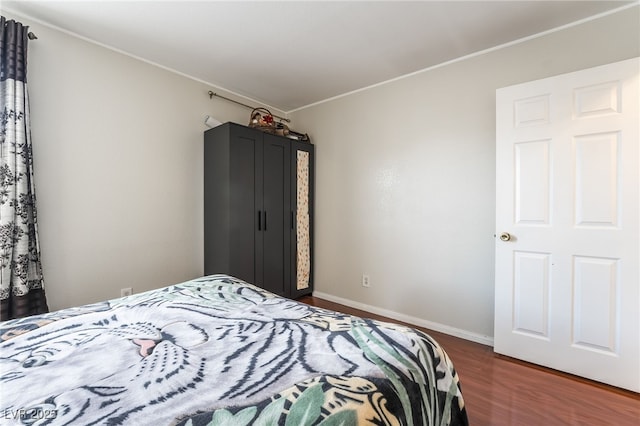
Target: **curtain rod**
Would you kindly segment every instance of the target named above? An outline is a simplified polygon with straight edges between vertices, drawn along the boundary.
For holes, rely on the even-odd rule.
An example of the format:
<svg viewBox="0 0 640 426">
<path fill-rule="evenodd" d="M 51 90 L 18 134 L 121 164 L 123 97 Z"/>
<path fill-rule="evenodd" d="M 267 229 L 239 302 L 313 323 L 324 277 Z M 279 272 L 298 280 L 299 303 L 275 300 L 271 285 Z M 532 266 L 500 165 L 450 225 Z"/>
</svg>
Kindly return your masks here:
<svg viewBox="0 0 640 426">
<path fill-rule="evenodd" d="M 237 101 L 218 94 L 213 92 L 214 91 L 209 91 L 208 93 L 210 97 L 211 100 L 213 96 L 214 96 L 218 97 L 237 104 L 253 110 L 255 108 L 253 107 Z M 273 115 L 272 113 L 273 117 L 277 118 L 282 121 L 289 123 L 291 122 L 291 120 L 287 118 L 281 117 L 274 114 Z"/>
</svg>

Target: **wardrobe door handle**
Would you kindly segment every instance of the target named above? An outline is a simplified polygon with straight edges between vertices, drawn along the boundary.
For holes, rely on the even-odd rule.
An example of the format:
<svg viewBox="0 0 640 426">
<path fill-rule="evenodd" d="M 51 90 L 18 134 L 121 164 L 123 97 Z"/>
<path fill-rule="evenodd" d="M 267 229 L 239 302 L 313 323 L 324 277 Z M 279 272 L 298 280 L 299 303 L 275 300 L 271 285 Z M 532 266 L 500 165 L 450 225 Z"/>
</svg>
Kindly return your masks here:
<svg viewBox="0 0 640 426">
<path fill-rule="evenodd" d="M 292 211 L 290 212 L 291 222 L 291 230 L 292 230 L 296 229 L 294 227 L 294 212 Z"/>
<path fill-rule="evenodd" d="M 261 231 L 261 212 L 262 211 L 258 210 L 258 231 Z"/>
<path fill-rule="evenodd" d="M 264 231 L 267 231 L 267 213 L 268 212 L 264 211 Z"/>
</svg>

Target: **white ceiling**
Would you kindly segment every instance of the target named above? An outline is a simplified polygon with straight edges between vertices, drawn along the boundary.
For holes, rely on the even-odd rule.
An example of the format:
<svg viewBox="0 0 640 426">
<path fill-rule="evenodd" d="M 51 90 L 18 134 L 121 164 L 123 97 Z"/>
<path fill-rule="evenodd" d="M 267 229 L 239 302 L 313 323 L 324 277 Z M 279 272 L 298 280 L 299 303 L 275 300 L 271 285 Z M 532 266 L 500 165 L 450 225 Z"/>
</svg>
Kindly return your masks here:
<svg viewBox="0 0 640 426">
<path fill-rule="evenodd" d="M 207 1 L 3 1 L 3 9 L 73 33 L 284 111 L 289 111 L 474 53 L 594 16 L 637 1 L 362 1 L 339 2 L 331 1 L 226 2 Z"/>
</svg>

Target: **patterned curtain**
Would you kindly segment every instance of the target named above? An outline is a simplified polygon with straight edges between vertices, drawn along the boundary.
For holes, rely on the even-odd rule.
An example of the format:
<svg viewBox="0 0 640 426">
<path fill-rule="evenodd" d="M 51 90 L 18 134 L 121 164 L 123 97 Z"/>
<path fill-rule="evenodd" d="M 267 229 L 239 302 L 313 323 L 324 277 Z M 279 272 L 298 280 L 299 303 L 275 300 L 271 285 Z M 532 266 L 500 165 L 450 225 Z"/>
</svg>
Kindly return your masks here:
<svg viewBox="0 0 640 426">
<path fill-rule="evenodd" d="M 0 17 L 0 55 L 1 59 L 0 74 L 0 155 L 0 321 L 48 312 L 44 289 L 37 229 L 30 129 L 29 106 L 26 86 L 28 29 L 20 23 Z"/>
</svg>

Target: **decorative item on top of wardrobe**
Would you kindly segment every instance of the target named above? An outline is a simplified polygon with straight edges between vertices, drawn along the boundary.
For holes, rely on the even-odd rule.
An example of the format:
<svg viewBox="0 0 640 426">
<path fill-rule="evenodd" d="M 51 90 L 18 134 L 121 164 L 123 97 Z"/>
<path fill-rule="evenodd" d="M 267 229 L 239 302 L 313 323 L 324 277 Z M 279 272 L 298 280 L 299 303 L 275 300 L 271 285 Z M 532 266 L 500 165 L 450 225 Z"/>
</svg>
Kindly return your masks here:
<svg viewBox="0 0 640 426">
<path fill-rule="evenodd" d="M 210 91 L 208 93 L 211 100 L 215 96 L 248 108 L 252 110 L 250 115 L 249 126 L 268 133 L 283 136 L 295 140 L 306 142 L 311 142 L 307 133 L 300 133 L 290 129 L 284 122 L 290 123 L 290 119 L 278 116 L 271 113 L 267 108 L 261 107 L 253 107 Z M 276 117 L 279 121 L 275 121 Z"/>
<path fill-rule="evenodd" d="M 277 123 L 274 119 L 274 117 L 268 109 L 261 107 L 257 107 L 252 110 L 250 116 L 249 126 L 265 132 L 282 136 L 286 136 L 289 132 L 289 127 L 281 122 Z"/>
<path fill-rule="evenodd" d="M 310 142 L 310 139 L 308 134 L 304 133 L 304 134 L 298 132 L 292 131 L 294 130 L 289 129 L 289 133 L 285 136 L 288 138 L 299 141 L 304 142 Z"/>
</svg>

